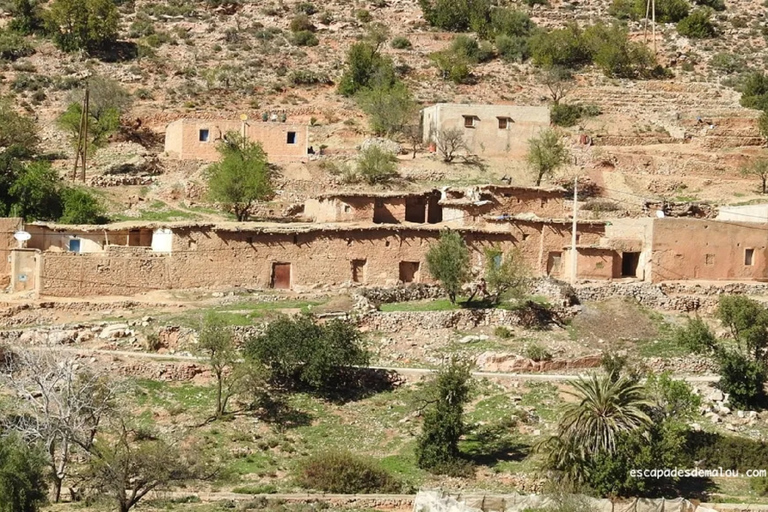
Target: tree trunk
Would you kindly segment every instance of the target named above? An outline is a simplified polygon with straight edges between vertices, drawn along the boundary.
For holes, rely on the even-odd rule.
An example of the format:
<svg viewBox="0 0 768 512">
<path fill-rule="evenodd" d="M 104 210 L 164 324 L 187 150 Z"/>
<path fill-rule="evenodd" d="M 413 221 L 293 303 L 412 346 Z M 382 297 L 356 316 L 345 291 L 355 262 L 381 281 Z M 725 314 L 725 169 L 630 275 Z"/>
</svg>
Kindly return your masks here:
<svg viewBox="0 0 768 512">
<path fill-rule="evenodd" d="M 222 391 L 223 384 L 222 380 L 223 380 L 221 372 L 217 372 L 217 383 L 216 406 L 216 418 L 220 418 L 223 414 Z"/>
<path fill-rule="evenodd" d="M 765 194 L 766 194 L 766 183 L 768 180 L 768 176 L 764 176 L 766 177 L 762 177 L 762 193 Z"/>
<path fill-rule="evenodd" d="M 456 300 L 456 294 L 453 292 L 449 292 L 449 299 L 451 303 L 451 304 L 455 304 Z"/>
<path fill-rule="evenodd" d="M 60 502 L 63 480 L 54 473 L 52 476 L 53 482 L 54 498 L 54 502 L 56 503 Z"/>
</svg>

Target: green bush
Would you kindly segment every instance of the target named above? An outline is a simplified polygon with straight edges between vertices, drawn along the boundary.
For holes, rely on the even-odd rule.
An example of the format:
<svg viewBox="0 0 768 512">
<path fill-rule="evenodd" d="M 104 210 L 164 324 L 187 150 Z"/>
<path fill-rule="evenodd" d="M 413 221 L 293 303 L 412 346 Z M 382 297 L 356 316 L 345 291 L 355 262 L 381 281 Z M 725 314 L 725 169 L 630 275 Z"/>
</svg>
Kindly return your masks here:
<svg viewBox="0 0 768 512">
<path fill-rule="evenodd" d="M 523 62 L 530 57 L 530 51 L 528 38 L 517 36 L 510 36 L 502 34 L 496 37 L 495 42 L 496 48 L 502 59 L 508 62 Z"/>
<path fill-rule="evenodd" d="M 61 190 L 61 194 L 63 209 L 59 222 L 65 224 L 103 224 L 109 221 L 106 215 L 106 209 L 100 200 L 95 196 L 86 190 L 81 188 L 68 187 Z"/>
<path fill-rule="evenodd" d="M 301 463 L 298 478 L 299 484 L 305 488 L 331 493 L 350 494 L 397 493 L 403 492 L 403 484 L 381 467 L 373 460 L 344 451 L 329 451 L 312 455 Z"/>
<path fill-rule="evenodd" d="M 532 7 L 536 5 L 548 5 L 548 0 L 523 0 L 525 4 L 529 6 L 530 7 Z"/>
<path fill-rule="evenodd" d="M 552 359 L 552 355 L 547 349 L 536 343 L 531 343 L 526 346 L 524 350 L 524 356 L 536 362 L 547 361 Z"/>
<path fill-rule="evenodd" d="M 636 20 L 639 16 L 635 8 L 636 3 L 635 0 L 613 0 L 608 10 L 608 14 L 620 20 Z"/>
<path fill-rule="evenodd" d="M 0 58 L 9 61 L 14 61 L 22 57 L 25 57 L 33 54 L 34 50 L 31 44 L 21 35 L 19 33 L 8 30 L 0 30 Z"/>
<path fill-rule="evenodd" d="M 373 80 L 379 86 L 392 86 L 397 81 L 391 59 L 380 54 L 376 47 L 367 42 L 361 42 L 352 45 L 347 54 L 346 67 L 338 86 L 339 93 L 345 96 L 352 96 L 362 89 L 373 85 Z"/>
<path fill-rule="evenodd" d="M 752 360 L 737 351 L 723 351 L 718 357 L 720 380 L 719 385 L 723 392 L 730 395 L 729 402 L 734 407 L 745 409 L 759 407 L 765 403 L 765 395 L 764 386 L 768 376 L 765 364 L 761 361 Z"/>
<path fill-rule="evenodd" d="M 71 52 L 83 49 L 90 51 L 103 49 L 117 41 L 119 25 L 119 13 L 115 4 L 112 0 L 54 0 L 50 5 L 47 18 L 48 24 L 48 31 L 53 34 L 54 41 L 61 50 Z"/>
<path fill-rule="evenodd" d="M 721 52 L 714 55 L 710 61 L 710 66 L 715 69 L 723 73 L 730 74 L 741 72 L 745 66 L 743 59 L 739 55 L 725 52 Z"/>
<path fill-rule="evenodd" d="M 580 119 L 582 114 L 580 105 L 560 103 L 551 106 L 550 111 L 550 118 L 552 123 L 558 126 L 565 127 L 571 127 L 577 124 Z"/>
<path fill-rule="evenodd" d="M 407 37 L 399 36 L 392 39 L 391 43 L 391 47 L 397 49 L 411 49 L 412 45 L 410 41 Z"/>
<path fill-rule="evenodd" d="M 37 447 L 29 445 L 18 436 L 12 435 L 0 438 L 0 512 L 35 512 L 46 502 L 47 492 L 46 472 L 47 466 L 44 452 Z"/>
<path fill-rule="evenodd" d="M 726 8 L 724 0 L 694 0 L 694 3 L 699 6 L 708 7 L 716 11 L 724 11 Z"/>
<path fill-rule="evenodd" d="M 464 35 L 460 35 L 455 38 L 448 51 L 455 55 L 464 56 L 470 63 L 475 64 L 490 61 L 493 57 L 493 51 L 487 42 L 480 43 L 474 38 Z"/>
<path fill-rule="evenodd" d="M 356 96 L 356 100 L 361 109 L 369 116 L 370 129 L 377 135 L 390 137 L 403 132 L 406 126 L 413 121 L 413 117 L 417 114 L 418 107 L 404 83 L 398 82 L 391 86 L 375 86 L 361 90 Z"/>
<path fill-rule="evenodd" d="M 296 6 L 296 11 L 308 15 L 312 15 L 317 13 L 317 9 L 314 4 L 307 2 L 302 2 Z"/>
<path fill-rule="evenodd" d="M 419 4 L 423 12 L 424 17 L 430 25 L 452 32 L 465 32 L 471 29 L 477 32 L 483 32 L 488 24 L 491 8 L 491 0 L 419 0 Z"/>
<path fill-rule="evenodd" d="M 716 36 L 716 30 L 714 25 L 711 20 L 712 9 L 707 8 L 697 8 L 677 24 L 677 29 L 679 34 L 687 37 L 696 39 L 711 38 Z"/>
<path fill-rule="evenodd" d="M 714 334 L 705 322 L 698 316 L 693 318 L 689 318 L 685 326 L 675 330 L 674 337 L 676 344 L 694 353 L 711 353 L 717 346 L 717 340 Z"/>
<path fill-rule="evenodd" d="M 368 23 L 372 21 L 373 17 L 369 11 L 364 9 L 363 9 L 356 11 L 355 16 L 358 20 L 359 21 L 363 23 Z"/>
<path fill-rule="evenodd" d="M 592 60 L 591 51 L 583 37 L 583 31 L 575 24 L 570 24 L 564 28 L 553 30 L 549 32 L 541 31 L 534 34 L 530 41 L 531 49 L 531 56 L 534 63 L 539 66 L 548 68 L 558 66 L 569 68 L 574 68 L 589 64 Z"/>
<path fill-rule="evenodd" d="M 375 145 L 372 145 L 361 152 L 360 156 L 357 161 L 357 174 L 369 185 L 389 183 L 398 177 L 397 166 L 397 159 L 395 155 Z"/>
<path fill-rule="evenodd" d="M 696 432 L 690 431 L 687 435 L 686 450 L 692 460 L 705 460 L 705 467 L 720 467 L 724 469 L 739 470 L 768 467 L 768 442 L 741 437 L 700 431 Z"/>
<path fill-rule="evenodd" d="M 292 39 L 294 44 L 298 46 L 316 46 L 319 44 L 319 40 L 313 32 L 309 31 L 300 31 L 294 33 Z"/>
<path fill-rule="evenodd" d="M 313 32 L 317 29 L 312 23 L 309 18 L 306 14 L 300 14 L 292 19 L 290 23 L 290 30 L 295 33 L 297 32 L 308 31 Z"/>
<path fill-rule="evenodd" d="M 494 336 L 503 339 L 509 339 L 514 337 L 514 332 L 507 327 L 503 326 L 497 326 L 494 330 Z"/>
<path fill-rule="evenodd" d="M 482 36 L 489 37 L 503 35 L 511 37 L 528 37 L 536 27 L 528 15 L 528 14 L 522 11 L 508 8 L 496 8 L 491 11 L 489 24 L 490 30 Z"/>
<path fill-rule="evenodd" d="M 329 84 L 333 83 L 327 75 L 318 73 L 308 70 L 301 69 L 303 70 L 293 70 L 288 76 L 289 82 L 293 85 L 306 85 Z"/>
<path fill-rule="evenodd" d="M 607 25 L 599 23 L 586 29 L 584 33 L 585 44 L 589 47 L 594 62 L 603 72 L 608 77 L 633 79 L 650 77 L 656 64 L 655 58 L 646 45 L 629 40 L 627 29 L 618 25 Z"/>
<path fill-rule="evenodd" d="M 369 354 L 364 347 L 360 332 L 352 325 L 340 320 L 335 320 L 320 325 L 312 316 L 302 315 L 294 318 L 283 317 L 270 323 L 262 335 L 248 339 L 245 345 L 246 356 L 265 365 L 270 369 L 272 381 L 284 385 L 304 387 L 317 391 L 332 391 L 343 389 L 346 384 L 347 371 L 354 365 L 367 365 L 369 361 Z"/>
<path fill-rule="evenodd" d="M 768 111 L 768 77 L 761 72 L 753 72 L 745 79 L 740 89 L 742 96 L 740 102 L 742 106 L 759 110 Z"/>
<path fill-rule="evenodd" d="M 759 496 L 768 496 L 768 477 L 751 477 L 750 480 L 750 488 L 753 492 Z"/>
<path fill-rule="evenodd" d="M 666 23 L 675 23 L 685 18 L 689 14 L 690 8 L 687 0 L 658 0 L 656 3 L 656 16 L 657 22 Z M 645 13 L 646 0 L 635 0 L 636 4 L 636 8 L 640 14 L 641 18 Z"/>
<path fill-rule="evenodd" d="M 470 59 L 465 55 L 461 54 L 457 54 L 449 50 L 446 51 L 436 52 L 430 55 L 430 58 L 438 68 L 441 76 L 444 80 L 449 80 L 458 84 L 469 83 L 471 76 Z"/>
</svg>

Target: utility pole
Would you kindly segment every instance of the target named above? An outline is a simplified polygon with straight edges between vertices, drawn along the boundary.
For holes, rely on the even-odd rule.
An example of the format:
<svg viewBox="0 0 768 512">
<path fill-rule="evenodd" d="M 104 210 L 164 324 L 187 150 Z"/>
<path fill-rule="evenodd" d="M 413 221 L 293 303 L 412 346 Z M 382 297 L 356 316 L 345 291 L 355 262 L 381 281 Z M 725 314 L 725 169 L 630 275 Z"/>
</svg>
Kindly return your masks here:
<svg viewBox="0 0 768 512">
<path fill-rule="evenodd" d="M 652 29 L 653 47 L 654 55 L 658 54 L 657 53 L 656 33 L 655 10 L 655 0 L 647 0 L 646 9 L 646 13 L 644 23 L 644 42 L 647 43 L 647 29 L 649 17 L 651 17 L 652 21 Z"/>
<path fill-rule="evenodd" d="M 72 177 L 72 181 L 76 181 L 78 172 L 79 163 L 82 159 L 82 165 L 81 178 L 84 183 L 86 180 L 86 157 L 88 146 L 88 127 L 89 105 L 89 89 L 88 82 L 86 82 L 85 93 L 81 110 L 81 116 L 79 126 L 75 160 Z"/>
<path fill-rule="evenodd" d="M 576 284 L 577 268 L 577 201 L 578 175 L 574 179 L 573 209 L 572 212 L 572 226 L 571 249 L 571 284 Z"/>
</svg>

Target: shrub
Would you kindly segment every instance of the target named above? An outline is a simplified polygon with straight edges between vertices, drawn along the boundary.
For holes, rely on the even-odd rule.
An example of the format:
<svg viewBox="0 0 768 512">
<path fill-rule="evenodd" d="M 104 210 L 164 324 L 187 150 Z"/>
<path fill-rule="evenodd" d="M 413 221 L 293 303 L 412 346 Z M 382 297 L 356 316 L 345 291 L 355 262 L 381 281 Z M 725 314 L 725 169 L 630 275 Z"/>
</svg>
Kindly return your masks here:
<svg viewBox="0 0 768 512">
<path fill-rule="evenodd" d="M 768 111 L 768 77 L 760 72 L 753 72 L 745 79 L 740 89 L 742 96 L 740 102 L 742 106 L 759 110 Z"/>
<path fill-rule="evenodd" d="M 768 467 L 768 443 L 761 441 L 747 438 L 700 431 L 696 432 L 690 431 L 687 436 L 686 449 L 692 460 L 704 460 L 706 467 L 721 467 L 725 469 L 735 469 L 744 470 L 754 468 L 763 468 Z"/>
<path fill-rule="evenodd" d="M 100 200 L 86 190 L 81 188 L 64 188 L 61 193 L 63 208 L 63 212 L 59 222 L 65 224 L 103 224 L 109 221 L 106 215 L 106 209 Z"/>
<path fill-rule="evenodd" d="M 361 90 L 356 97 L 357 102 L 361 109 L 368 115 L 371 129 L 375 134 L 385 136 L 392 136 L 398 133 L 402 133 L 406 125 L 411 122 L 417 111 L 417 106 L 406 86 L 401 81 L 391 86 L 376 86 Z"/>
<path fill-rule="evenodd" d="M 658 22 L 665 23 L 675 23 L 685 18 L 689 13 L 690 8 L 687 0 L 660 0 L 656 2 L 656 17 Z M 640 14 L 640 16 L 644 16 L 645 12 L 646 0 L 635 0 L 637 10 Z"/>
<path fill-rule="evenodd" d="M 504 326 L 497 326 L 494 330 L 494 336 L 503 339 L 509 339 L 514 337 L 514 332 L 510 329 Z"/>
<path fill-rule="evenodd" d="M 715 37 L 716 33 L 715 27 L 711 20 L 711 16 L 712 10 L 708 8 L 697 8 L 677 24 L 678 33 L 684 36 L 698 39 Z"/>
<path fill-rule="evenodd" d="M 44 451 L 38 447 L 29 445 L 17 435 L 8 435 L 0 439 L 0 512 L 35 512 L 46 502 L 47 491 L 46 474 L 47 465 Z"/>
<path fill-rule="evenodd" d="M 627 356 L 612 352 L 604 352 L 601 356 L 600 363 L 601 367 L 609 377 L 611 380 L 616 381 L 622 377 L 627 367 L 628 360 Z"/>
<path fill-rule="evenodd" d="M 635 8 L 636 2 L 635 0 L 613 0 L 608 10 L 608 14 L 621 20 L 635 20 L 639 17 Z"/>
<path fill-rule="evenodd" d="M 751 477 L 750 480 L 750 488 L 753 492 L 759 496 L 768 496 L 768 477 Z"/>
<path fill-rule="evenodd" d="M 491 0 L 419 0 L 419 4 L 423 12 L 424 17 L 430 25 L 452 32 L 464 32 L 471 29 L 478 32 L 482 32 L 488 23 L 491 7 Z"/>
<path fill-rule="evenodd" d="M 22 57 L 25 57 L 33 54 L 34 50 L 30 43 L 22 36 L 18 33 L 8 30 L 0 30 L 0 56 L 3 60 L 14 61 Z"/>
<path fill-rule="evenodd" d="M 68 52 L 84 49 L 90 51 L 101 49 L 115 42 L 118 36 L 119 16 L 115 3 L 111 0 L 55 0 L 51 3 L 48 15 L 49 30 L 53 35 L 54 42 L 62 50 Z"/>
<path fill-rule="evenodd" d="M 699 6 L 708 7 L 716 11 L 724 11 L 726 8 L 724 0 L 694 0 L 694 3 Z"/>
<path fill-rule="evenodd" d="M 369 355 L 363 346 L 362 338 L 358 330 L 352 325 L 336 319 L 321 325 L 312 316 L 302 315 L 294 318 L 284 317 L 270 323 L 263 334 L 247 340 L 245 346 L 245 353 L 248 357 L 265 365 L 270 368 L 272 381 L 284 385 L 303 386 L 316 391 L 330 391 L 343 389 L 346 384 L 345 376 L 353 365 L 368 365 Z"/>
<path fill-rule="evenodd" d="M 352 45 L 347 54 L 346 68 L 339 83 L 339 93 L 345 96 L 352 96 L 362 89 L 371 85 L 374 78 L 378 86 L 392 86 L 396 81 L 392 60 L 380 54 L 374 46 L 367 42 L 361 42 Z"/>
<path fill-rule="evenodd" d="M 570 127 L 576 125 L 581 118 L 582 113 L 580 105 L 561 103 L 550 106 L 550 117 L 553 124 L 563 127 Z"/>
<path fill-rule="evenodd" d="M 314 4 L 307 2 L 302 2 L 296 6 L 296 11 L 302 13 L 306 15 L 312 15 L 316 13 L 317 9 Z"/>
<path fill-rule="evenodd" d="M 364 181 L 370 185 L 377 184 L 386 184 L 398 177 L 396 156 L 376 145 L 372 145 L 361 152 L 360 156 L 357 161 L 357 173 Z"/>
<path fill-rule="evenodd" d="M 740 72 L 744 67 L 744 62 L 740 56 L 736 54 L 724 52 L 721 52 L 714 55 L 710 61 L 710 66 L 719 71 L 728 74 Z"/>
<path fill-rule="evenodd" d="M 496 49 L 503 60 L 510 62 L 522 62 L 528 59 L 530 55 L 530 51 L 528 39 L 529 38 L 517 36 L 510 36 L 502 34 L 496 37 L 495 41 Z"/>
<path fill-rule="evenodd" d="M 399 49 L 411 49 L 412 45 L 410 41 L 407 37 L 399 36 L 392 39 L 391 44 L 392 48 Z"/>
<path fill-rule="evenodd" d="M 511 37 L 528 37 L 536 27 L 526 12 L 508 8 L 496 8 L 491 11 L 490 16 L 489 30 L 481 34 L 485 37 L 503 35 Z"/>
<path fill-rule="evenodd" d="M 720 380 L 719 385 L 722 390 L 730 395 L 729 401 L 732 406 L 744 409 L 762 406 L 765 398 L 764 384 L 768 378 L 768 372 L 763 362 L 752 360 L 737 351 L 724 351 L 718 356 Z"/>
<path fill-rule="evenodd" d="M 680 328 L 675 331 L 674 336 L 675 342 L 680 346 L 694 353 L 710 353 L 717 347 L 717 341 L 715 335 L 708 326 L 699 316 L 693 318 L 689 318 L 685 327 Z"/>
<path fill-rule="evenodd" d="M 317 46 L 320 42 L 313 32 L 309 31 L 300 31 L 293 34 L 293 43 L 298 46 Z"/>
<path fill-rule="evenodd" d="M 470 81 L 471 74 L 470 61 L 466 55 L 462 54 L 457 54 L 449 50 L 446 51 L 436 52 L 430 55 L 430 58 L 437 67 L 441 75 L 444 80 L 449 80 L 455 83 L 460 84 L 466 83 Z"/>
<path fill-rule="evenodd" d="M 589 46 L 594 63 L 601 69 L 606 76 L 613 78 L 647 78 L 651 75 L 651 71 L 656 64 L 655 59 L 647 46 L 629 40 L 627 29 L 617 25 L 610 26 L 600 23 L 586 29 L 584 35 L 585 43 Z"/>
<path fill-rule="evenodd" d="M 301 69 L 303 70 L 295 70 L 290 73 L 288 77 L 289 82 L 294 85 L 305 85 L 328 84 L 332 83 L 329 77 L 324 74 L 319 74 L 312 71 Z"/>
<path fill-rule="evenodd" d="M 430 274 L 438 281 L 448 294 L 451 303 L 455 303 L 457 294 L 461 291 L 462 286 L 470 279 L 470 254 L 466 244 L 461 234 L 455 231 L 446 230 L 441 233 L 439 240 L 431 245 L 426 255 L 427 268 Z"/>
<path fill-rule="evenodd" d="M 343 451 L 330 451 L 313 455 L 302 462 L 298 479 L 300 485 L 306 488 L 326 492 L 348 494 L 395 493 L 402 492 L 403 486 L 398 480 L 372 460 Z"/>
<path fill-rule="evenodd" d="M 369 11 L 364 9 L 363 9 L 356 11 L 355 16 L 357 20 L 363 23 L 368 23 L 372 21 L 373 17 Z"/>
<path fill-rule="evenodd" d="M 525 347 L 524 352 L 524 356 L 536 362 L 547 361 L 552 359 L 552 355 L 547 349 L 536 343 L 531 343 Z"/>
<path fill-rule="evenodd" d="M 548 0 L 524 0 L 524 3 L 530 7 L 532 7 L 536 5 L 548 5 Z"/>
<path fill-rule="evenodd" d="M 555 30 L 549 32 L 541 31 L 535 34 L 531 39 L 531 54 L 533 62 L 539 66 L 545 67 L 562 66 L 568 68 L 574 68 L 591 63 L 590 50 L 585 43 L 582 30 L 575 24 L 570 24 L 564 28 Z"/>
<path fill-rule="evenodd" d="M 296 32 L 307 31 L 314 32 L 316 28 L 309 19 L 309 17 L 305 14 L 301 14 L 292 19 L 290 25 L 290 31 L 296 33 Z"/>
<path fill-rule="evenodd" d="M 454 54 L 464 56 L 469 62 L 474 64 L 488 61 L 493 58 L 493 54 L 492 50 L 486 42 L 480 43 L 474 38 L 464 35 L 460 35 L 455 38 L 450 47 L 449 51 Z"/>
</svg>

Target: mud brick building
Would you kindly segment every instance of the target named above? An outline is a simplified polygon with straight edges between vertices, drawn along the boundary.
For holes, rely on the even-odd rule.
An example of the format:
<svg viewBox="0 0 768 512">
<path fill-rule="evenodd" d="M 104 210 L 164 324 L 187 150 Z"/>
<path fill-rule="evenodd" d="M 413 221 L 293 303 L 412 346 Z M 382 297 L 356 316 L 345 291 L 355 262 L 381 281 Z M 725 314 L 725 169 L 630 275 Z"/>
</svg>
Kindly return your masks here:
<svg viewBox="0 0 768 512">
<path fill-rule="evenodd" d="M 539 131 L 548 127 L 550 123 L 549 107 L 541 106 L 489 105 L 440 103 L 421 110 L 422 135 L 425 143 L 435 142 L 441 130 L 456 129 L 461 130 L 470 152 L 480 156 L 506 156 L 514 158 L 523 158 L 527 152 L 529 139 L 537 135 Z"/>
<path fill-rule="evenodd" d="M 166 129 L 165 138 L 165 152 L 170 156 L 184 160 L 200 160 L 212 162 L 219 160 L 220 156 L 217 150 L 217 146 L 228 132 L 242 133 L 248 140 L 261 143 L 270 162 L 302 161 L 307 159 L 308 145 L 308 127 L 304 125 L 278 122 L 265 122 L 253 120 L 242 121 L 238 120 L 212 120 L 180 119 L 169 124 Z"/>
</svg>

